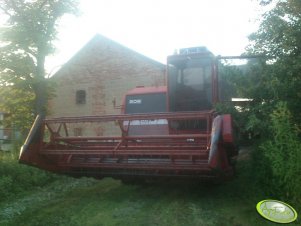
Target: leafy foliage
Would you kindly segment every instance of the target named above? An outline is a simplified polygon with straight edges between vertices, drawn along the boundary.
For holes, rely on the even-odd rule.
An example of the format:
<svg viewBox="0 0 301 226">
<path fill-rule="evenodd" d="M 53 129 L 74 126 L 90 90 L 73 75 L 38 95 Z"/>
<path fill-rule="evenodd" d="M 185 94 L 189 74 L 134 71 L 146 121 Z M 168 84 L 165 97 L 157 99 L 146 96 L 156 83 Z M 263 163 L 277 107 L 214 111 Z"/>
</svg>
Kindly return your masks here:
<svg viewBox="0 0 301 226">
<path fill-rule="evenodd" d="M 18 0 L 0 0 L 0 9 L 8 18 L 5 26 L 2 26 L 0 32 L 1 37 L 0 56 L 0 85 L 14 86 L 14 88 L 26 90 L 29 96 L 34 95 L 34 105 L 36 114 L 45 114 L 48 94 L 47 89 L 48 88 L 45 78 L 45 61 L 47 56 L 54 52 L 54 48 L 53 41 L 56 39 L 59 19 L 64 15 L 68 13 L 74 15 L 77 11 L 78 1 L 70 0 L 32 0 L 28 1 Z"/>
<path fill-rule="evenodd" d="M 291 116 L 285 103 L 280 102 L 277 106 L 276 110 L 272 113 L 271 118 L 272 125 L 271 126 L 271 130 L 273 133 L 273 138 L 264 142 L 260 147 L 262 152 L 261 155 L 266 160 L 266 164 L 262 165 L 263 168 L 259 169 L 261 171 L 265 171 L 265 179 L 272 188 L 272 193 L 296 199 L 300 199 L 301 181 L 300 175 L 301 169 L 301 143 L 297 133 L 297 129 L 292 125 Z"/>
<path fill-rule="evenodd" d="M 289 198 L 292 200 L 300 200 L 300 194 L 301 184 L 300 177 L 301 145 L 300 141 L 301 115 L 301 38 L 301 6 L 300 1 L 292 0 L 275 1 L 261 1 L 262 5 L 274 3 L 275 7 L 264 15 L 260 27 L 258 31 L 250 35 L 250 44 L 248 48 L 248 54 L 252 54 L 264 56 L 248 63 L 243 74 L 234 73 L 228 77 L 230 83 L 234 86 L 239 97 L 252 99 L 253 100 L 241 107 L 240 114 L 236 114 L 237 118 L 244 123 L 243 127 L 245 131 L 250 131 L 258 137 L 260 137 L 258 150 L 254 154 L 254 176 L 257 180 L 258 185 L 265 189 L 268 193 L 280 198 Z"/>
<path fill-rule="evenodd" d="M 250 61 L 240 73 L 234 70 L 230 71 L 225 78 L 230 85 L 235 89 L 238 97 L 252 99 L 252 101 L 246 103 L 241 106 L 239 112 L 232 106 L 224 106 L 220 107 L 221 111 L 231 113 L 239 126 L 240 132 L 247 133 L 259 138 L 254 146 L 258 146 L 253 156 L 253 174 L 254 182 L 268 193 L 276 198 L 284 198 L 296 203 L 301 200 L 301 183 L 300 176 L 301 168 L 300 164 L 301 158 L 301 144 L 300 140 L 301 132 L 301 31 L 301 5 L 300 1 L 294 0 L 285 0 L 281 1 L 274 0 L 260 1 L 264 5 L 269 4 L 275 7 L 263 15 L 262 21 L 258 31 L 250 35 L 250 44 L 247 50 L 247 54 L 262 56 L 257 59 Z"/>
<path fill-rule="evenodd" d="M 27 90 L 23 89 L 19 89 L 13 86 L 6 86 L 4 87 L 0 87 L 0 94 L 1 98 L 0 104 L 0 108 L 2 111 L 7 113 L 4 123 L 5 123 L 4 127 L 9 127 L 13 126 L 21 132 L 26 132 L 31 126 L 34 119 L 34 97 L 33 93 Z"/>
<path fill-rule="evenodd" d="M 258 65 L 256 70 L 260 70 L 260 78 L 257 76 L 253 77 L 259 81 L 253 83 L 254 90 L 248 94 L 253 98 L 257 98 L 262 102 L 269 103 L 271 106 L 268 116 L 271 112 L 271 110 L 275 108 L 275 104 L 280 101 L 286 101 L 289 109 L 293 116 L 293 120 L 300 125 L 301 123 L 300 115 L 301 109 L 301 55 L 301 5 L 300 1 L 294 0 L 288 0 L 284 1 L 274 1 L 277 3 L 273 9 L 264 15 L 263 20 L 258 31 L 249 36 L 251 43 L 247 51 L 252 54 L 265 55 L 274 59 L 268 63 Z"/>
<path fill-rule="evenodd" d="M 248 99 L 253 101 L 230 102 L 230 99 L 220 103 L 216 107 L 219 112 L 231 114 L 234 120 L 234 124 L 236 127 L 240 137 L 240 142 L 244 142 L 248 141 L 250 137 L 259 136 L 259 134 L 266 133 L 270 109 L 272 109 L 270 98 L 267 94 L 268 90 L 259 91 L 261 86 L 266 82 L 262 75 L 263 68 L 259 65 L 263 63 L 257 60 L 253 60 L 246 65 L 234 66 L 220 65 L 219 77 L 223 80 L 223 84 L 228 88 L 222 92 L 222 96 L 225 96 L 223 92 L 228 94 L 231 93 L 231 97 L 235 97 Z"/>
<path fill-rule="evenodd" d="M 299 0 L 285 0 L 283 1 L 275 1 L 275 7 L 263 15 L 263 19 L 258 31 L 250 35 L 250 39 L 251 43 L 249 47 L 249 51 L 259 54 L 263 54 L 269 56 L 277 57 L 284 56 L 296 56 L 300 55 L 301 47 L 301 39 L 300 35 L 301 31 L 301 17 L 300 12 L 301 8 L 301 4 Z"/>
<path fill-rule="evenodd" d="M 250 60 L 241 73 L 233 72 L 227 76 L 228 83 L 236 90 L 238 97 L 252 99 L 252 101 L 241 106 L 241 112 L 240 116 L 244 119 L 243 131 L 251 131 L 256 134 L 265 134 L 266 138 L 273 135 L 269 127 L 271 114 L 279 102 L 286 102 L 288 108 L 292 115 L 292 121 L 300 127 L 301 125 L 301 65 L 301 13 L 300 15 L 301 7 L 300 1 L 292 0 L 286 0 L 284 1 L 261 1 L 263 5 L 272 3 L 276 6 L 271 10 L 264 14 L 260 27 L 258 31 L 250 35 L 250 44 L 247 50 L 247 54 L 263 56 L 255 60 Z"/>
</svg>

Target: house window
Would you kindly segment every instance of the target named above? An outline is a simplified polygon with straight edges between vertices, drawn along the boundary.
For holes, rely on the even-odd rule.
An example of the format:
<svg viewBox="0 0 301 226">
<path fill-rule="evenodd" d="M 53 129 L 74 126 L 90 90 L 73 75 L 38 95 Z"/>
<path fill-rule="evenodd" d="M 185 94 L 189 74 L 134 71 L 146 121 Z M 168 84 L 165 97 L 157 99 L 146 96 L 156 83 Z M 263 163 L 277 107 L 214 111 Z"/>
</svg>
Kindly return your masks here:
<svg viewBox="0 0 301 226">
<path fill-rule="evenodd" d="M 76 104 L 85 104 L 86 102 L 86 91 L 84 90 L 77 90 L 76 93 Z"/>
</svg>

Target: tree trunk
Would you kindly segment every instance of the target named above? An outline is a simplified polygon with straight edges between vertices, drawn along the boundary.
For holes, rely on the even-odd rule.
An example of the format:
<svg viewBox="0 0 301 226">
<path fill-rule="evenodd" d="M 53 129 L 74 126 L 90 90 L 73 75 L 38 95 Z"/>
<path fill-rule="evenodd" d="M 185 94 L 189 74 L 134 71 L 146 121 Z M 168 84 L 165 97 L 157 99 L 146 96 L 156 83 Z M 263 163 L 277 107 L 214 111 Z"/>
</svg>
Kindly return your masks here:
<svg viewBox="0 0 301 226">
<path fill-rule="evenodd" d="M 36 115 L 41 115 L 43 119 L 46 115 L 47 107 L 47 86 L 45 76 L 45 71 L 44 67 L 45 63 L 45 54 L 43 54 L 43 51 L 38 51 L 37 61 L 36 74 L 36 82 L 34 90 L 35 92 L 36 97 L 35 100 L 35 111 Z"/>
</svg>

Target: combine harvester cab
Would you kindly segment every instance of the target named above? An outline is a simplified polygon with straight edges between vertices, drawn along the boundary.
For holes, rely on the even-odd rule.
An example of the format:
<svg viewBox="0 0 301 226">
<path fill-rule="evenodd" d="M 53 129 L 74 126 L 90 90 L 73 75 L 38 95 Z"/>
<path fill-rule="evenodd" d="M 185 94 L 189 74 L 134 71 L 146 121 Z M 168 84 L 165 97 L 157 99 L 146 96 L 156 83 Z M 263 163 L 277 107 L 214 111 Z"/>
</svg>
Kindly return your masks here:
<svg viewBox="0 0 301 226">
<path fill-rule="evenodd" d="M 100 178 L 107 176 L 118 178 L 157 177 L 194 178 L 211 179 L 232 177 L 233 173 L 233 165 L 231 159 L 237 155 L 233 139 L 232 120 L 230 115 L 218 115 L 213 109 L 214 104 L 218 102 L 218 83 L 216 59 L 207 49 L 198 47 L 180 50 L 180 54 L 168 57 L 167 64 L 167 86 L 155 87 L 137 87 L 125 94 L 120 115 L 68 117 L 45 119 L 38 116 L 20 153 L 20 162 L 43 169 L 76 177 L 89 176 Z"/>
</svg>

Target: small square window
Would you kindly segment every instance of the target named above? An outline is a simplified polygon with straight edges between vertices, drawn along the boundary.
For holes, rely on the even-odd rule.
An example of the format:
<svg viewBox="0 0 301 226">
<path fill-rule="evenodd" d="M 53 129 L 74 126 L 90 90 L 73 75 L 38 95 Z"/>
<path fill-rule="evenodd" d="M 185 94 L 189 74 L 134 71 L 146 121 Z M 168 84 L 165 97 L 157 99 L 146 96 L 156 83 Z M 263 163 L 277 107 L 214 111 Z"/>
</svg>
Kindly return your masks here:
<svg viewBox="0 0 301 226">
<path fill-rule="evenodd" d="M 85 104 L 86 102 L 86 91 L 84 90 L 77 90 L 76 93 L 76 104 Z"/>
</svg>

